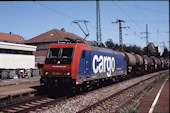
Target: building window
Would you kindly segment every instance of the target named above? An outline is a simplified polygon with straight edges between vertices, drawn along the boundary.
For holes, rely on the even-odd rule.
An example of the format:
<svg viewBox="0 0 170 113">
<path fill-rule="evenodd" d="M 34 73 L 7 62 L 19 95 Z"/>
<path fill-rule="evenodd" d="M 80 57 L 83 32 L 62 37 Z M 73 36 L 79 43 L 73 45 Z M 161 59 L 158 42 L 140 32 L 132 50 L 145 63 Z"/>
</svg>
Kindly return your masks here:
<svg viewBox="0 0 170 113">
<path fill-rule="evenodd" d="M 13 54 L 19 54 L 32 55 L 32 51 L 28 51 L 18 50 L 4 49 L 0 49 L 0 53 L 4 53 Z"/>
</svg>

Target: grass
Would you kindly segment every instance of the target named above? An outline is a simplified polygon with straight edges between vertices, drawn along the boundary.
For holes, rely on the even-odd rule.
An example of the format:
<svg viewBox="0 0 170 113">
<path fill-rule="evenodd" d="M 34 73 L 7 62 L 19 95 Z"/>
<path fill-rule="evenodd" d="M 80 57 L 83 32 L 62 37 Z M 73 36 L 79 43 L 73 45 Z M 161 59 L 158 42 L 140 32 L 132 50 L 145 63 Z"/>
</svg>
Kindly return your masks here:
<svg viewBox="0 0 170 113">
<path fill-rule="evenodd" d="M 147 93 L 148 92 L 154 87 L 155 87 L 156 83 L 157 83 L 163 79 L 166 78 L 167 74 L 168 73 L 163 73 L 165 74 L 162 74 L 156 77 L 155 78 L 154 82 L 150 84 L 146 90 L 146 91 L 147 92 L 143 91 L 144 96 L 143 94 L 144 97 Z M 132 103 L 132 107 L 131 105 L 127 106 L 125 106 L 122 110 L 121 108 L 120 113 L 138 113 L 134 105 L 134 108 Z M 139 98 L 139 97 L 138 96 L 138 98 Z"/>
<path fill-rule="evenodd" d="M 121 113 L 137 113 L 137 111 L 134 107 L 130 106 L 127 106 L 123 108 L 120 112 Z"/>
</svg>

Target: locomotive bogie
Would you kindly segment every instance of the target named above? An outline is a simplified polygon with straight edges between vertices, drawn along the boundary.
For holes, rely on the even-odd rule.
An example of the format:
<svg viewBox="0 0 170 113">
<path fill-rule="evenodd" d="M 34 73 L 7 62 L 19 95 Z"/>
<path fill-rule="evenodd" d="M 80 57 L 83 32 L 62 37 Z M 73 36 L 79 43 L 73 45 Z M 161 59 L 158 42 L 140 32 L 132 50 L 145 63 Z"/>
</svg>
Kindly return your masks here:
<svg viewBox="0 0 170 113">
<path fill-rule="evenodd" d="M 43 86 L 44 85 L 48 87 L 63 88 L 67 88 L 69 85 L 71 88 L 72 83 L 75 83 L 75 79 L 71 79 L 71 77 L 56 77 L 42 76 L 40 80 L 40 82 Z"/>
</svg>

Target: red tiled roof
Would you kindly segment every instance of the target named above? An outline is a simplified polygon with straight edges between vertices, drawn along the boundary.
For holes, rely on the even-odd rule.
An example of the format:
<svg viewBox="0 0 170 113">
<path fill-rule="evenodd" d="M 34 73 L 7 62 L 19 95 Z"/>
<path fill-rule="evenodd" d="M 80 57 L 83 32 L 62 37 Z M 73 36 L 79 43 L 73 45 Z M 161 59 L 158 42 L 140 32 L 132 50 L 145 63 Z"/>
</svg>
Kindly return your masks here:
<svg viewBox="0 0 170 113">
<path fill-rule="evenodd" d="M 27 43 L 32 43 L 45 42 L 60 41 L 65 41 L 66 39 L 64 38 L 72 38 L 82 40 L 84 39 L 72 33 L 67 32 L 63 29 L 61 30 L 53 29 L 49 31 L 37 36 L 26 41 L 24 42 Z M 85 41 L 89 44 L 91 44 L 93 43 L 89 41 Z"/>
<path fill-rule="evenodd" d="M 4 41 L 17 42 L 23 42 L 26 40 L 19 35 L 13 34 L 5 33 L 0 32 L 0 41 Z"/>
</svg>

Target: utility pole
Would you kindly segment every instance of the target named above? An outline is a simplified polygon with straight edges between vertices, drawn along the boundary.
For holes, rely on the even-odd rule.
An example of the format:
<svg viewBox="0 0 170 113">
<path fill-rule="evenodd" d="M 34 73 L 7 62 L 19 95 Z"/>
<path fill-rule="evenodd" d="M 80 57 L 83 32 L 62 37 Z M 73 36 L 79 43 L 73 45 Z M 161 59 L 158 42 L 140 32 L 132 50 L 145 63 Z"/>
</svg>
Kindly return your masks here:
<svg viewBox="0 0 170 113">
<path fill-rule="evenodd" d="M 74 20 L 76 21 L 71 21 L 76 24 L 77 24 L 82 31 L 85 35 L 85 37 L 83 41 L 89 36 L 89 32 L 86 24 L 87 23 L 89 22 L 86 20 Z M 85 25 L 87 32 L 87 33 L 83 30 L 79 23 L 80 23 L 80 22 L 85 24 Z"/>
<path fill-rule="evenodd" d="M 114 23 L 119 23 L 119 43 L 121 46 L 121 50 L 124 51 L 123 47 L 123 43 L 122 32 L 122 28 L 125 28 L 123 29 L 129 28 L 131 27 L 122 27 L 121 24 L 121 23 L 126 21 L 120 20 L 119 19 L 115 22 L 111 22 Z"/>
<path fill-rule="evenodd" d="M 145 33 L 146 35 L 146 37 L 140 37 L 142 38 L 146 38 L 146 48 L 149 42 L 149 40 L 148 33 L 149 35 L 148 29 L 148 25 L 146 23 L 146 32 L 141 32 L 141 34 Z"/>
<path fill-rule="evenodd" d="M 101 29 L 100 16 L 100 11 L 99 0 L 96 0 L 96 33 L 97 41 L 97 45 L 100 45 L 100 47 L 102 42 L 101 33 Z"/>
</svg>

